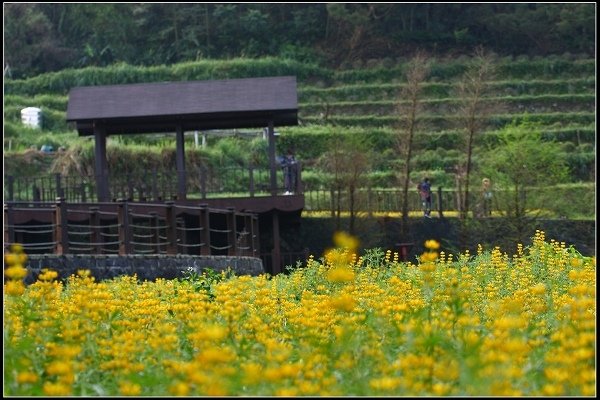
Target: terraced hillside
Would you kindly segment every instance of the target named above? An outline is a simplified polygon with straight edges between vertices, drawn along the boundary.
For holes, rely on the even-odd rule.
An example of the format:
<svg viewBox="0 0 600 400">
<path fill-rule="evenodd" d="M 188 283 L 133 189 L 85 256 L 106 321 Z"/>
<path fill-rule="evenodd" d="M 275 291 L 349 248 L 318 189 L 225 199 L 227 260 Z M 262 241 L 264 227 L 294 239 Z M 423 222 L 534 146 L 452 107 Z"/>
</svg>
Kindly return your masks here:
<svg viewBox="0 0 600 400">
<path fill-rule="evenodd" d="M 332 136 L 345 138 L 354 135 L 367 142 L 374 155 L 370 183 L 374 187 L 394 187 L 397 183 L 396 163 L 398 158 L 393 149 L 395 125 L 399 118 L 395 112 L 400 91 L 405 83 L 404 70 L 407 63 L 378 63 L 349 70 L 337 71 L 289 60 L 267 59 L 255 60 L 207 61 L 149 68 L 125 66 L 71 70 L 42 75 L 26 80 L 5 82 L 4 113 L 4 157 L 16 157 L 31 145 L 39 149 L 42 144 L 68 147 L 82 140 L 65 123 L 68 90 L 73 86 L 177 80 L 216 79 L 277 75 L 296 75 L 298 80 L 300 126 L 279 128 L 278 150 L 283 153 L 286 148 L 293 148 L 304 163 L 304 175 L 310 189 L 325 185 L 322 171 L 317 170 L 317 161 L 331 146 Z M 486 123 L 485 132 L 476 144 L 481 147 L 494 143 L 497 131 L 513 121 L 537 121 L 546 140 L 560 141 L 568 158 L 574 182 L 594 182 L 595 175 L 595 60 L 570 57 L 555 57 L 543 59 L 520 58 L 498 59 L 496 76 L 490 84 L 493 95 L 487 100 L 500 105 Z M 416 181 L 426 173 L 438 184 L 448 187 L 454 183 L 453 169 L 462 153 L 456 115 L 457 99 L 453 92 L 457 81 L 465 70 L 469 58 L 434 61 L 423 90 L 425 110 L 421 116 L 425 127 L 416 135 L 413 177 Z M 28 105 L 43 109 L 43 126 L 41 131 L 25 128 L 20 121 L 20 110 Z M 9 169 L 13 164 L 8 162 L 6 174 L 17 173 Z"/>
<path fill-rule="evenodd" d="M 594 181 L 595 139 L 595 81 L 593 60 L 579 60 L 554 66 L 550 60 L 520 61 L 502 60 L 498 66 L 498 73 L 494 81 L 490 83 L 492 95 L 486 100 L 499 106 L 498 112 L 492 112 L 478 146 L 494 144 L 497 131 L 513 121 L 517 122 L 526 120 L 539 123 L 544 139 L 561 142 L 569 160 L 574 181 Z M 287 146 L 295 148 L 308 159 L 317 159 L 327 145 L 327 141 L 335 132 L 363 137 L 382 160 L 373 174 L 373 180 L 382 182 L 382 176 L 389 176 L 388 184 L 393 184 L 395 173 L 393 169 L 395 158 L 393 147 L 395 124 L 400 120 L 396 110 L 403 85 L 403 75 L 400 67 L 344 71 L 334 74 L 334 83 L 328 86 L 302 85 L 300 93 L 300 116 L 303 126 L 281 129 Z M 423 88 L 424 111 L 420 117 L 426 127 L 417 134 L 415 146 L 418 150 L 414 160 L 413 178 L 417 180 L 426 174 L 447 185 L 452 185 L 453 168 L 461 155 L 462 147 L 459 141 L 459 126 L 456 110 L 460 102 L 453 93 L 464 63 L 436 64 Z"/>
</svg>

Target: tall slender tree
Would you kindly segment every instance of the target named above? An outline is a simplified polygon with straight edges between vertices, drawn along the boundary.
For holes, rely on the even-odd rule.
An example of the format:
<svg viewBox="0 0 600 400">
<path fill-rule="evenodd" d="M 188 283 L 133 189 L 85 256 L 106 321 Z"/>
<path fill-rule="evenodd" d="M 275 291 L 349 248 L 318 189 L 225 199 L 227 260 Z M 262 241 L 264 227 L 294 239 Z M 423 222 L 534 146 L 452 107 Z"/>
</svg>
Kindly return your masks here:
<svg viewBox="0 0 600 400">
<path fill-rule="evenodd" d="M 477 47 L 472 63 L 465 72 L 456 87 L 455 96 L 458 100 L 459 104 L 457 112 L 465 151 L 465 157 L 457 167 L 457 181 L 460 192 L 460 219 L 467 219 L 470 206 L 469 201 L 469 181 L 473 167 L 473 155 L 476 137 L 483 131 L 493 110 L 498 110 L 499 104 L 492 102 L 488 97 L 490 92 L 489 83 L 494 75 L 493 57 L 481 47 Z"/>
<path fill-rule="evenodd" d="M 347 194 L 348 207 L 350 214 L 348 232 L 354 235 L 359 200 L 358 195 L 358 189 L 364 186 L 367 174 L 371 167 L 371 160 L 368 147 L 363 138 L 356 135 L 343 134 L 340 127 L 333 127 L 334 134 L 328 146 L 329 150 L 317 161 L 321 169 L 331 174 L 332 194 L 332 216 L 335 216 L 337 230 L 341 229 L 341 203 L 343 196 Z"/>
<path fill-rule="evenodd" d="M 397 109 L 397 113 L 399 120 L 396 130 L 396 150 L 403 167 L 399 179 L 401 183 L 402 193 L 402 213 L 401 234 L 404 236 L 408 234 L 408 191 L 410 184 L 411 162 L 412 158 L 414 137 L 419 132 L 420 115 L 423 109 L 422 93 L 424 84 L 429 73 L 430 66 L 428 58 L 424 52 L 418 52 L 407 65 L 406 70 L 406 83 L 403 87 L 398 96 Z"/>
</svg>

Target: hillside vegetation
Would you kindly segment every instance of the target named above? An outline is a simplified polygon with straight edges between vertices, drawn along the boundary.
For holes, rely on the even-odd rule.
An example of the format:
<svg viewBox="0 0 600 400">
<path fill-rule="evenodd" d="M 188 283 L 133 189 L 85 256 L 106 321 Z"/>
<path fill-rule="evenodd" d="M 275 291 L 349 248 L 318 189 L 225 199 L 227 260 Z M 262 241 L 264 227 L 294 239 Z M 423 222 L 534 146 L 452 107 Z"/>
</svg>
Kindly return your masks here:
<svg viewBox="0 0 600 400">
<path fill-rule="evenodd" d="M 91 147 L 89 139 L 78 138 L 77 133 L 68 126 L 65 120 L 69 89 L 76 86 L 163 81 L 218 79 L 284 75 L 297 75 L 300 125 L 295 127 L 279 127 L 278 153 L 292 147 L 303 164 L 308 188 L 319 188 L 326 184 L 322 173 L 317 172 L 317 162 L 330 147 L 332 138 L 354 136 L 367 143 L 373 155 L 372 170 L 368 173 L 371 186 L 390 187 L 396 185 L 397 173 L 393 142 L 399 117 L 395 108 L 405 100 L 398 97 L 404 83 L 405 60 L 392 65 L 380 64 L 345 70 L 333 70 L 312 64 L 277 58 L 190 62 L 172 66 L 142 67 L 123 65 L 66 70 L 23 80 L 5 81 L 4 118 L 4 145 L 7 174 L 17 174 L 12 161 L 26 149 L 47 144 L 68 148 Z M 497 58 L 497 75 L 490 85 L 493 95 L 485 100 L 502 105 L 486 122 L 485 134 L 480 136 L 477 146 L 483 148 L 495 145 L 497 131 L 514 121 L 528 121 L 537 123 L 543 133 L 544 140 L 560 141 L 567 156 L 573 182 L 592 182 L 595 178 L 595 60 L 559 57 L 531 58 Z M 415 181 L 427 173 L 439 185 L 451 187 L 453 183 L 453 167 L 462 155 L 456 109 L 458 99 L 453 94 L 453 89 L 470 58 L 436 59 L 424 87 L 423 102 L 426 108 L 422 115 L 425 125 L 416 137 L 413 173 Z M 261 141 L 260 132 L 250 132 L 250 139 L 220 135 L 212 135 L 208 132 L 208 147 L 227 148 L 217 155 L 222 163 L 246 161 L 237 140 Z M 108 140 L 123 146 L 133 146 L 129 152 L 135 158 L 136 150 L 150 146 L 159 152 L 174 148 L 174 137 L 169 135 L 133 135 L 112 137 Z M 20 109 L 30 106 L 40 107 L 43 113 L 42 130 L 28 129 L 20 121 Z M 93 170 L 93 159 L 82 157 L 77 164 L 92 163 L 83 170 Z M 257 143 L 258 159 L 267 148 Z M 195 151 L 191 142 L 187 151 Z M 205 155 L 207 149 L 195 149 Z"/>
</svg>

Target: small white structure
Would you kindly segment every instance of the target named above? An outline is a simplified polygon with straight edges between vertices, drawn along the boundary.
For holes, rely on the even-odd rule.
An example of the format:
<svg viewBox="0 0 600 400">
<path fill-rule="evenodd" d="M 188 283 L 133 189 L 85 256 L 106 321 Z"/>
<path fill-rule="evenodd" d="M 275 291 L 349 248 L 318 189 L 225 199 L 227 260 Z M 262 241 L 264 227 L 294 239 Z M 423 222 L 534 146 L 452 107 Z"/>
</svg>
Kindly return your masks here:
<svg viewBox="0 0 600 400">
<path fill-rule="evenodd" d="M 38 108 L 34 107 L 28 107 L 21 110 L 22 124 L 38 129 L 42 127 L 41 126 L 42 110 Z"/>
</svg>

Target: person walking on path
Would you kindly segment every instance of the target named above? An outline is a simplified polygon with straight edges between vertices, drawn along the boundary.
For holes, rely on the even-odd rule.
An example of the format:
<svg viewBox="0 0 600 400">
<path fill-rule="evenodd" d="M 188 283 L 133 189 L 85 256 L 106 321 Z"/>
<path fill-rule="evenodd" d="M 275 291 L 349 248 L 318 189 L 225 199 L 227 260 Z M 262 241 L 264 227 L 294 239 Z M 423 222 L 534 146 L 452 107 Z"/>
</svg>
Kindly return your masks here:
<svg viewBox="0 0 600 400">
<path fill-rule="evenodd" d="M 431 208 L 431 185 L 428 177 L 425 177 L 422 182 L 418 183 L 418 188 L 422 204 L 424 215 L 425 217 L 430 218 Z"/>
<path fill-rule="evenodd" d="M 482 181 L 482 199 L 483 217 L 490 217 L 491 215 L 492 197 L 491 180 L 485 177 Z"/>
<path fill-rule="evenodd" d="M 288 149 L 286 154 L 283 158 L 282 163 L 284 174 L 284 184 L 286 192 L 283 194 L 288 195 L 292 194 L 296 191 L 297 179 L 297 162 L 294 155 L 293 151 L 290 149 Z"/>
</svg>

